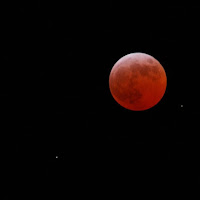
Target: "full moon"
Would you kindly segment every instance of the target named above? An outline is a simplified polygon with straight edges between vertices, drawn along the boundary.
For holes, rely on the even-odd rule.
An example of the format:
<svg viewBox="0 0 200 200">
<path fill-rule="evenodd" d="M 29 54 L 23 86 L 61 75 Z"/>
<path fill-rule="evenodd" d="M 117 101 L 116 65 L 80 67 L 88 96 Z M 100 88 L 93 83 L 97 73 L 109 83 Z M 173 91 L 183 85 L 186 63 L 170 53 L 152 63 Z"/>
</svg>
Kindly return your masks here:
<svg viewBox="0 0 200 200">
<path fill-rule="evenodd" d="M 167 79 L 165 71 L 162 65 L 155 58 L 150 55 L 143 53 L 133 53 L 126 55 L 118 60 L 114 65 L 110 73 L 109 78 L 109 88 L 112 95 L 116 102 L 125 108 L 130 110 L 137 111 L 141 111 L 146 110 L 155 106 L 163 97 L 166 90 L 167 83 Z"/>
</svg>

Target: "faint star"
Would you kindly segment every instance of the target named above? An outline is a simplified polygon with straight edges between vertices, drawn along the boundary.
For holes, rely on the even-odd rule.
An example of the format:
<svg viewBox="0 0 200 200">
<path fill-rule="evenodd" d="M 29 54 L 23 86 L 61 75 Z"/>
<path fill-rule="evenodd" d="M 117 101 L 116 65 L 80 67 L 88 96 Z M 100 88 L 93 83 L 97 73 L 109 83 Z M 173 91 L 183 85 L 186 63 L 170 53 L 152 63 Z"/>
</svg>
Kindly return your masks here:
<svg viewBox="0 0 200 200">
<path fill-rule="evenodd" d="M 55 157 L 58 158 L 58 156 Z"/>
</svg>

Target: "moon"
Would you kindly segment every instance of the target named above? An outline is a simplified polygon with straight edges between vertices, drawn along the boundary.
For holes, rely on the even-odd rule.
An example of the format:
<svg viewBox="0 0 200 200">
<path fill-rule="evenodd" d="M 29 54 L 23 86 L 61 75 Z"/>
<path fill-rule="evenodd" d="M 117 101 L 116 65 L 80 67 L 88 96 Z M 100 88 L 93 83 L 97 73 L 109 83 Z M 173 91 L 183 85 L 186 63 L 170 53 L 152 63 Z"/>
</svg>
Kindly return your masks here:
<svg viewBox="0 0 200 200">
<path fill-rule="evenodd" d="M 136 53 L 131 53 L 126 55 L 118 60 L 114 65 L 111 70 L 109 77 L 109 88 L 112 95 L 116 102 L 126 109 L 134 111 L 141 111 L 149 109 L 155 106 L 163 97 L 166 90 L 167 84 L 167 77 L 164 69 L 162 65 L 153 56 L 143 53 L 138 52 Z"/>
</svg>

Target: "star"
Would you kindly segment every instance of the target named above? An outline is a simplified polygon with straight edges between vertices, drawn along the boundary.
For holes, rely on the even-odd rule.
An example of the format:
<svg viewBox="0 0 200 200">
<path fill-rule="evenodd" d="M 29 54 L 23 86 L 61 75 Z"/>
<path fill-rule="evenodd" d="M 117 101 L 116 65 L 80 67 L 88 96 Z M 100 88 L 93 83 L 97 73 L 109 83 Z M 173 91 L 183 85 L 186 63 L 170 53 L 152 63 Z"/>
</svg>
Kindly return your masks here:
<svg viewBox="0 0 200 200">
<path fill-rule="evenodd" d="M 58 156 L 55 157 L 58 159 Z"/>
</svg>

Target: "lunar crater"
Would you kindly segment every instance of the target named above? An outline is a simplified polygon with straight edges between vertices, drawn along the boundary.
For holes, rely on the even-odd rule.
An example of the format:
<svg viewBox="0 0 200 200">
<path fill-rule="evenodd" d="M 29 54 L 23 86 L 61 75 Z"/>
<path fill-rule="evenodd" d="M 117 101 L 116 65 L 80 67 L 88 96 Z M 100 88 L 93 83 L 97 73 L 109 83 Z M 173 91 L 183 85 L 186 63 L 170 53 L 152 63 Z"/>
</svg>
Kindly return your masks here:
<svg viewBox="0 0 200 200">
<path fill-rule="evenodd" d="M 130 95 L 129 102 L 130 104 L 134 104 L 137 100 L 141 99 L 142 95 L 143 96 L 141 92 L 137 89 L 133 89 Z"/>
<path fill-rule="evenodd" d="M 124 102 L 125 100 L 128 103 L 133 104 L 140 99 L 141 99 L 142 95 L 143 96 L 141 92 L 138 89 L 134 88 L 130 91 L 124 91 L 121 87 L 119 90 L 115 90 L 114 92 L 116 96 L 119 100 Z"/>
<path fill-rule="evenodd" d="M 153 64 L 154 62 L 152 58 L 148 58 L 147 61 L 148 63 Z"/>
</svg>

